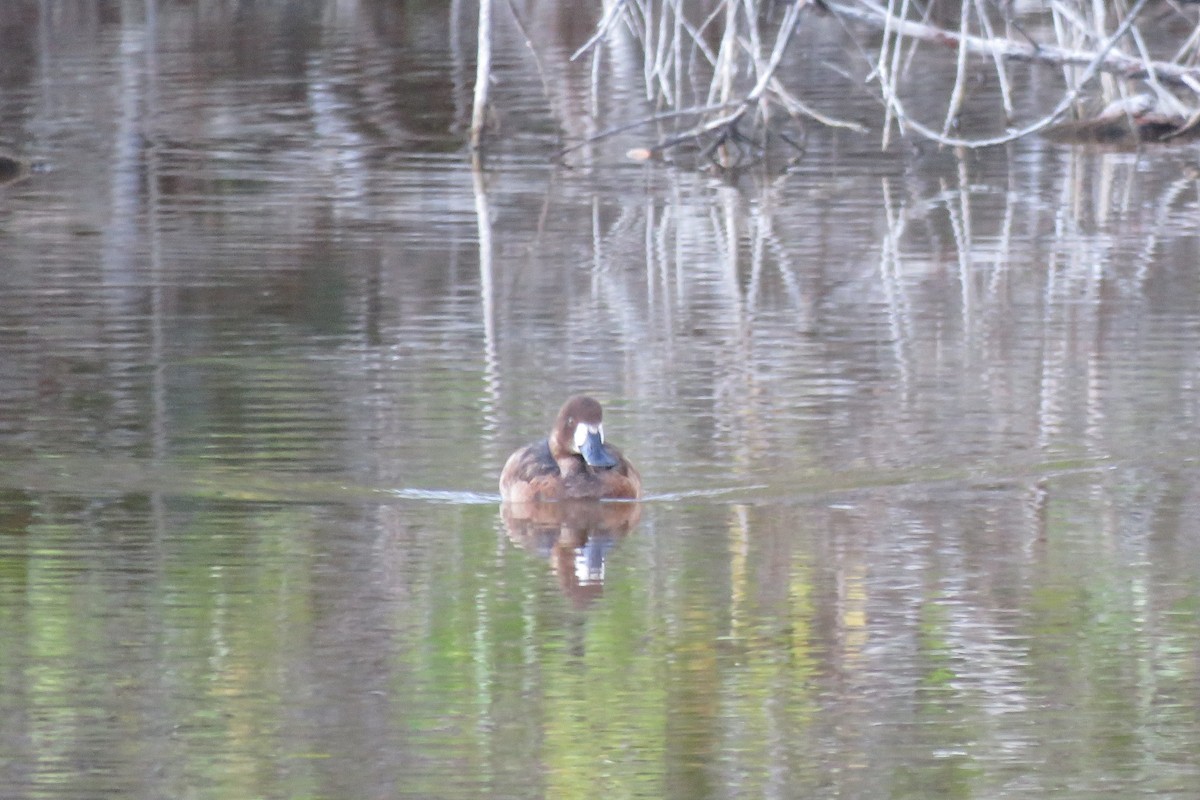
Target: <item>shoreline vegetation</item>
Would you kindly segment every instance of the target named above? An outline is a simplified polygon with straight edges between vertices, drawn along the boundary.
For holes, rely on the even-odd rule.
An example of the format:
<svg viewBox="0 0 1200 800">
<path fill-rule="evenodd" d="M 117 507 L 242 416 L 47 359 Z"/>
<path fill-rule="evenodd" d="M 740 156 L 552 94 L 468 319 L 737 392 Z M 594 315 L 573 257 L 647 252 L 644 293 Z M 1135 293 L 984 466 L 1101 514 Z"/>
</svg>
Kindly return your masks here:
<svg viewBox="0 0 1200 800">
<path fill-rule="evenodd" d="M 646 141 L 626 154 L 634 160 L 657 159 L 690 166 L 732 170 L 778 156 L 795 159 L 803 155 L 805 131 L 814 125 L 878 136 L 882 150 L 901 140 L 967 149 L 1001 145 L 1038 133 L 1060 141 L 1125 145 L 1195 139 L 1200 133 L 1200 2 L 1177 0 L 1140 0 L 1116 3 L 1081 0 L 889 0 L 886 4 L 865 0 L 610 0 L 593 33 L 571 57 L 590 66 L 593 107 L 602 105 L 606 71 L 613 69 L 615 51 L 638 53 L 650 113 L 626 118 L 565 145 L 558 155 L 562 160 L 615 135 L 637 131 Z M 503 11 L 489 0 L 480 0 L 475 105 L 471 129 L 472 150 L 478 155 L 487 144 L 487 84 L 491 80 L 490 37 L 497 13 L 511 14 L 547 82 L 537 47 L 514 0 Z M 806 99 L 802 86 L 825 79 L 843 80 L 876 98 L 880 112 L 874 119 L 849 119 Z M 840 58 L 804 58 L 804 50 L 827 45 L 836 36 Z M 931 64 L 953 73 L 953 81 L 931 80 Z"/>
</svg>

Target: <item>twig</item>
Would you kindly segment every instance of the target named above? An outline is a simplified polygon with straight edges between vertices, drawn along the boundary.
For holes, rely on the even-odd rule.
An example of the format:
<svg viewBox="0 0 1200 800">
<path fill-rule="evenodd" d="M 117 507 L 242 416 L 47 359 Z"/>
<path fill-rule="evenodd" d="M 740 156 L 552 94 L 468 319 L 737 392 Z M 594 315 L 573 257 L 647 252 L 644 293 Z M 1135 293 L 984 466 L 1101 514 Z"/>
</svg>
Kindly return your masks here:
<svg viewBox="0 0 1200 800">
<path fill-rule="evenodd" d="M 560 150 L 557 154 L 560 158 L 588 145 L 632 129 L 683 116 L 702 115 L 726 109 L 740 103 L 725 103 L 664 112 L 640 119 L 617 125 L 590 136 L 583 140 Z"/>
<path fill-rule="evenodd" d="M 866 132 L 867 128 L 859 123 L 851 121 L 834 118 L 817 111 L 789 92 L 776 78 L 772 77 L 770 83 L 770 88 L 773 97 L 777 99 L 790 113 L 798 113 L 815 120 L 829 127 L 848 129 L 860 133 Z"/>
</svg>

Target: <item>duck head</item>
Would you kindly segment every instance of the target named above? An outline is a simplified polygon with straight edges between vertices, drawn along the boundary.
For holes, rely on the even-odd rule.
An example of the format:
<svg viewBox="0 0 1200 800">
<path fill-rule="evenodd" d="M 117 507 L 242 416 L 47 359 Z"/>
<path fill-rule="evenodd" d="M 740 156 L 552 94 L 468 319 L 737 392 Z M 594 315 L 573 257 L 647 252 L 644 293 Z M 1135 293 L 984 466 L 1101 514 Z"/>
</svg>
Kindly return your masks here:
<svg viewBox="0 0 1200 800">
<path fill-rule="evenodd" d="M 590 468 L 607 469 L 616 466 L 618 462 L 609 452 L 604 443 L 602 419 L 602 408 L 599 402 L 588 396 L 577 395 L 568 399 L 561 409 L 550 437 L 550 448 L 556 458 L 571 455 L 579 455 Z"/>
</svg>

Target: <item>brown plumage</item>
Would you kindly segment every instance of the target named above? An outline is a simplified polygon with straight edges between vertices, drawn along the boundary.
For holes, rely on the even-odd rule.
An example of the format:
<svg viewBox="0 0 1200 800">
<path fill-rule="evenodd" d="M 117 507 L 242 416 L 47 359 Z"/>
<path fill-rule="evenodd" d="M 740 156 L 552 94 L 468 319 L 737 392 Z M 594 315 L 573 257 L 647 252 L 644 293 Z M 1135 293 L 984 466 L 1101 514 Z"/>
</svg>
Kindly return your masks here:
<svg viewBox="0 0 1200 800">
<path fill-rule="evenodd" d="M 601 405 L 590 397 L 577 395 L 568 399 L 561 409 L 547 438 L 519 449 L 508 458 L 500 478 L 500 497 L 507 502 L 539 502 L 578 499 L 638 499 L 641 494 L 640 475 L 615 447 L 604 442 Z"/>
</svg>

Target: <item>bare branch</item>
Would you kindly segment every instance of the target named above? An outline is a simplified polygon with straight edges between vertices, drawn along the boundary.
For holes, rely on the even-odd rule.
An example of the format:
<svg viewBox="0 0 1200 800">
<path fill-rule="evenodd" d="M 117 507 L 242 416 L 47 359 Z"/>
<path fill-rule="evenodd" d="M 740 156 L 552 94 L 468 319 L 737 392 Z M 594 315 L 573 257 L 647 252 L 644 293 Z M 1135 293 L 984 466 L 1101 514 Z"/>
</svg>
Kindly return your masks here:
<svg viewBox="0 0 1200 800">
<path fill-rule="evenodd" d="M 870 24 L 881 29 L 894 30 L 906 36 L 955 47 L 963 43 L 973 52 L 983 55 L 997 55 L 1006 59 L 1062 65 L 1094 67 L 1093 71 L 1112 73 L 1128 79 L 1148 79 L 1147 66 L 1139 59 L 1117 51 L 1111 51 L 1112 44 L 1127 32 L 1129 26 L 1144 6 L 1144 2 L 1137 2 L 1125 16 L 1125 20 L 1101 51 L 1104 57 L 1097 61 L 1097 51 L 1071 50 L 1051 45 L 1033 45 L 1008 39 L 991 39 L 980 36 L 962 34 L 931 25 L 897 18 L 871 0 L 856 0 L 855 5 L 825 0 L 825 6 L 838 15 Z M 1149 66 L 1160 81 L 1183 86 L 1186 78 L 1200 78 L 1200 67 L 1186 67 L 1171 62 L 1153 61 Z"/>
</svg>

